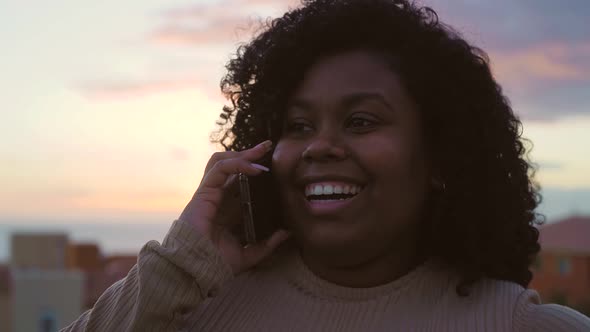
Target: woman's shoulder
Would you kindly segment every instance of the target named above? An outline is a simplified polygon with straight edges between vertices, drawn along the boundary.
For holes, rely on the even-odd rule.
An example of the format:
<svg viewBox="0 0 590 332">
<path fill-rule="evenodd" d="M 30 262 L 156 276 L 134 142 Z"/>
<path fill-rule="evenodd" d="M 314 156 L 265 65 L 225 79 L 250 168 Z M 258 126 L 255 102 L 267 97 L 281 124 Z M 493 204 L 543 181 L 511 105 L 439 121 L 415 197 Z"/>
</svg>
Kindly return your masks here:
<svg viewBox="0 0 590 332">
<path fill-rule="evenodd" d="M 590 331 L 590 318 L 568 307 L 556 304 L 543 304 L 537 291 L 530 289 L 526 289 L 515 282 L 491 279 L 483 279 L 473 286 L 471 296 L 474 301 L 484 305 L 488 308 L 495 308 L 494 312 L 499 309 L 500 310 L 508 311 L 512 318 L 513 331 Z"/>
<path fill-rule="evenodd" d="M 549 303 L 545 304 L 542 303 L 537 292 L 533 290 L 524 290 L 518 298 L 514 311 L 513 323 L 516 331 L 553 331 L 557 332 L 562 331 L 590 331 L 590 318 L 575 310 L 562 305 Z"/>
</svg>

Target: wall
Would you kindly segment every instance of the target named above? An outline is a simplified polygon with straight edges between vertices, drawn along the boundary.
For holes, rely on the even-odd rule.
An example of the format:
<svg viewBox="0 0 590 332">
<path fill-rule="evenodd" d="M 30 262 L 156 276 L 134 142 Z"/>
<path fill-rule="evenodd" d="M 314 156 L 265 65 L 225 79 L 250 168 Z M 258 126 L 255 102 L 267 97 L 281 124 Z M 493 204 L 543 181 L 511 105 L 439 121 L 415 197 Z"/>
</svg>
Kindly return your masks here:
<svg viewBox="0 0 590 332">
<path fill-rule="evenodd" d="M 76 271 L 48 271 L 27 269 L 21 270 L 13 269 L 13 311 L 12 320 L 14 332 L 41 331 L 40 326 L 44 324 L 49 327 L 48 331 L 55 331 L 68 325 L 82 314 L 83 302 L 83 290 L 84 278 L 83 273 Z"/>
<path fill-rule="evenodd" d="M 533 268 L 534 278 L 529 288 L 536 289 L 540 294 L 543 302 L 551 302 L 569 305 L 581 309 L 580 306 L 587 306 L 590 302 L 590 255 L 583 255 L 556 251 L 551 252 L 542 252 L 539 259 Z"/>
</svg>

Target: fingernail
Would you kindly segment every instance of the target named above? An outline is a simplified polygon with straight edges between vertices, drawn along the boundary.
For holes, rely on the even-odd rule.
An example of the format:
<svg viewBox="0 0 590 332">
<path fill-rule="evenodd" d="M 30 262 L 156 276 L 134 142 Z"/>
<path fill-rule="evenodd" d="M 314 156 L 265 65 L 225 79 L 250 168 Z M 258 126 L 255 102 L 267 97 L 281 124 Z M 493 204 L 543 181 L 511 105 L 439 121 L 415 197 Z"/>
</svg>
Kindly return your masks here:
<svg viewBox="0 0 590 332">
<path fill-rule="evenodd" d="M 262 165 L 254 163 L 251 163 L 252 167 L 253 167 L 260 170 L 264 171 L 269 172 L 269 168 L 266 167 Z"/>
<path fill-rule="evenodd" d="M 268 140 L 267 140 L 263 142 L 258 144 L 256 147 L 257 148 L 261 148 L 267 151 L 269 151 L 272 147 L 272 141 Z"/>
</svg>

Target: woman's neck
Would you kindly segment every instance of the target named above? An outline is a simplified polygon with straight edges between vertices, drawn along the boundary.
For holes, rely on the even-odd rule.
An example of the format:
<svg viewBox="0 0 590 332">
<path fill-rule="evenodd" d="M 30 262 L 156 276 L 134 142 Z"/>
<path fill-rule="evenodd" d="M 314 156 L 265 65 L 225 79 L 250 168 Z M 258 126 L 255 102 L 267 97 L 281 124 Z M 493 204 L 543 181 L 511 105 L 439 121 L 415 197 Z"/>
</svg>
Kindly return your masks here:
<svg viewBox="0 0 590 332">
<path fill-rule="evenodd" d="M 426 260 L 426 256 L 418 254 L 418 250 L 400 250 L 388 250 L 382 254 L 362 259 L 356 259 L 355 262 L 343 262 L 341 258 L 346 254 L 340 254 L 338 258 L 322 255 L 304 250 L 300 250 L 301 257 L 306 266 L 317 276 L 332 283 L 342 286 L 356 288 L 364 288 L 373 287 L 385 284 L 395 280 L 405 275 Z"/>
</svg>

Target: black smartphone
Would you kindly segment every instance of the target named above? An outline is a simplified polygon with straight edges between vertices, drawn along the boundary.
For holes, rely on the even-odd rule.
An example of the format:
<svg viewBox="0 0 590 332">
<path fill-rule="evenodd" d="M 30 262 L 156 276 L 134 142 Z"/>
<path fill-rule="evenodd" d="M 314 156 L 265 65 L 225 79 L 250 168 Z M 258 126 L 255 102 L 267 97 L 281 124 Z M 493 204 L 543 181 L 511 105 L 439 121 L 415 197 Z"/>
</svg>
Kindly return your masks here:
<svg viewBox="0 0 590 332">
<path fill-rule="evenodd" d="M 243 174 L 238 175 L 240 187 L 240 199 L 242 219 L 241 229 L 237 230 L 239 234 L 242 244 L 251 244 L 257 241 L 264 240 L 280 227 L 283 227 L 283 218 L 281 205 L 278 188 L 273 178 L 271 164 L 272 152 L 270 152 L 261 160 L 256 162 L 269 168 L 271 172 L 264 172 L 256 176 L 247 176 Z"/>
<path fill-rule="evenodd" d="M 246 244 L 252 244 L 256 243 L 256 232 L 253 220 L 252 202 L 251 200 L 249 180 L 247 175 L 240 173 L 238 177 L 240 192 L 240 201 L 242 218 L 243 226 L 243 231 Z"/>
</svg>

